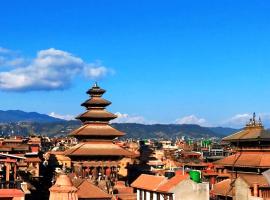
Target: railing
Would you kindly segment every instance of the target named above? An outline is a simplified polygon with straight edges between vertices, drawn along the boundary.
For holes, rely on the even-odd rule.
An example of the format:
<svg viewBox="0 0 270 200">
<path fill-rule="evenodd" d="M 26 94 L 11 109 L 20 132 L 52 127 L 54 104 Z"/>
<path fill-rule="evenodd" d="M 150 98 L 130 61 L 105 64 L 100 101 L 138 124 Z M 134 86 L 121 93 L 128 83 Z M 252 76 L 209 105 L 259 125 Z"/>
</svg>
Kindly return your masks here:
<svg viewBox="0 0 270 200">
<path fill-rule="evenodd" d="M 0 189 L 17 189 L 21 188 L 21 181 L 15 181 L 17 182 L 9 181 L 10 182 L 5 181 L 1 181 L 0 184 Z"/>
</svg>

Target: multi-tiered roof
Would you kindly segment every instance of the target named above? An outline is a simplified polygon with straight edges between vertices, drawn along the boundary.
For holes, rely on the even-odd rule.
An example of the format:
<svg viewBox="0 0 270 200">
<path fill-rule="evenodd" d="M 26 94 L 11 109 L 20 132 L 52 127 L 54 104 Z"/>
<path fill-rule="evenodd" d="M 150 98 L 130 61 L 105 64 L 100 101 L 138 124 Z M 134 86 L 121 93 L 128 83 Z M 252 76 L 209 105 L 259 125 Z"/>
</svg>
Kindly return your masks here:
<svg viewBox="0 0 270 200">
<path fill-rule="evenodd" d="M 90 95 L 90 98 L 80 105 L 86 107 L 86 111 L 77 117 L 77 119 L 81 120 L 83 124 L 81 127 L 73 131 L 70 135 L 76 137 L 79 142 L 78 144 L 67 151 L 66 155 L 70 157 L 83 156 L 93 157 L 94 156 L 111 156 L 115 157 L 128 156 L 132 153 L 124 149 L 113 143 L 113 140 L 116 138 L 124 135 L 124 133 L 115 129 L 109 124 L 110 120 L 115 119 L 117 116 L 107 111 L 106 107 L 112 103 L 102 98 L 102 96 L 106 91 L 100 87 L 95 83 L 93 87 L 86 92 Z"/>
<path fill-rule="evenodd" d="M 235 186 L 236 184 L 235 179 L 239 177 L 246 182 L 246 183 L 250 188 L 250 192 L 254 197 L 260 193 L 260 197 L 268 197 L 269 191 L 269 183 L 263 173 L 270 168 L 270 132 L 264 128 L 262 123 L 260 119 L 256 121 L 256 116 L 254 112 L 253 116 L 243 129 L 234 134 L 228 136 L 222 139 L 223 141 L 228 142 L 235 148 L 236 153 L 215 162 L 214 163 L 217 169 L 225 169 L 222 174 L 218 174 L 219 179 L 223 177 L 230 177 L 214 185 L 213 194 L 221 196 L 227 196 L 234 197 L 236 192 Z"/>
<path fill-rule="evenodd" d="M 259 119 L 257 122 L 255 113 L 253 113 L 253 116 L 242 130 L 226 137 L 222 139 L 224 141 L 233 143 L 235 145 L 242 145 L 240 146 L 247 144 L 247 142 L 265 141 L 269 141 L 270 139 L 270 132 L 267 130 L 265 130 L 260 118 Z M 257 144 L 254 144 L 254 146 L 257 146 Z M 235 144 L 236 142 L 239 144 Z M 270 146 L 269 144 L 268 142 L 268 146 Z"/>
<path fill-rule="evenodd" d="M 265 129 L 260 119 L 257 122 L 255 112 L 250 120 L 242 130 L 236 133 L 223 138 L 223 141 L 230 142 L 235 148 L 236 154 L 229 156 L 215 162 L 216 164 L 226 166 L 243 168 L 266 169 L 270 168 L 270 132 Z"/>
</svg>

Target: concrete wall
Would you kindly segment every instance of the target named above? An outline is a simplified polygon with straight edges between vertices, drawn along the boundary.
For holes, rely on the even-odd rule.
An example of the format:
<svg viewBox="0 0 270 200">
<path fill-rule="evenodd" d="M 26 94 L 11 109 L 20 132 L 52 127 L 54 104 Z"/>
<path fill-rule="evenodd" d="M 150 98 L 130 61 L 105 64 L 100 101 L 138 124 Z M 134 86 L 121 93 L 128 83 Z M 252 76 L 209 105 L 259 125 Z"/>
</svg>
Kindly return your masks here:
<svg viewBox="0 0 270 200">
<path fill-rule="evenodd" d="M 197 183 L 189 179 L 185 179 L 187 180 L 184 180 L 173 189 L 172 192 L 173 192 L 175 196 L 175 200 L 209 200 L 209 183 Z"/>
<path fill-rule="evenodd" d="M 209 200 L 209 183 L 197 183 L 189 179 L 185 179 L 169 192 L 173 193 L 173 200 Z M 141 194 L 143 200 L 145 199 L 144 195 L 145 193 L 146 199 L 146 200 L 150 200 L 150 192 L 148 191 L 146 191 L 146 193 L 142 190 L 137 189 L 137 200 L 140 200 L 140 192 L 142 192 L 142 196 Z M 153 195 L 153 200 L 157 200 L 157 193 L 154 192 Z M 160 200 L 164 200 L 163 196 L 161 194 L 160 199 Z"/>
<path fill-rule="evenodd" d="M 263 200 L 263 198 L 252 196 L 251 195 L 250 186 L 240 177 L 238 177 L 235 182 L 235 196 L 234 200 Z"/>
<path fill-rule="evenodd" d="M 264 199 L 260 197 L 256 197 L 253 196 L 249 197 L 249 200 L 266 200 L 268 199 Z"/>
<path fill-rule="evenodd" d="M 235 182 L 235 200 L 249 200 L 249 197 L 252 196 L 248 193 L 250 193 L 249 185 L 241 178 L 237 178 Z"/>
</svg>

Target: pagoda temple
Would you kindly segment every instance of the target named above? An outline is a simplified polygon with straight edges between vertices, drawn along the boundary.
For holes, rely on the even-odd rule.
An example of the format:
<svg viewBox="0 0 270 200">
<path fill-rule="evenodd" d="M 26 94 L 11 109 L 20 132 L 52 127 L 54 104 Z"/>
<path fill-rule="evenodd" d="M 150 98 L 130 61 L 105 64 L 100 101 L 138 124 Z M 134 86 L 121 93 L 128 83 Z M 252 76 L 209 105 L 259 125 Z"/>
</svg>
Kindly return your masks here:
<svg viewBox="0 0 270 200">
<path fill-rule="evenodd" d="M 78 140 L 78 144 L 68 149 L 65 153 L 71 160 L 72 164 L 72 168 L 76 176 L 84 178 L 92 178 L 96 180 L 105 178 L 116 179 L 117 175 L 119 160 L 125 157 L 133 156 L 133 153 L 124 149 L 113 142 L 114 139 L 123 136 L 124 133 L 115 129 L 109 124 L 110 120 L 115 119 L 117 116 L 109 112 L 105 108 L 112 103 L 102 98 L 102 96 L 106 91 L 99 87 L 96 82 L 93 87 L 86 92 L 90 95 L 90 98 L 80 105 L 85 106 L 86 111 L 77 117 L 83 124 L 81 127 L 73 131 L 70 135 L 74 137 Z"/>
<path fill-rule="evenodd" d="M 245 182 L 249 196 L 257 197 L 262 199 L 266 199 L 270 198 L 270 186 L 266 178 L 263 174 L 266 170 L 270 169 L 270 131 L 266 130 L 263 125 L 260 118 L 257 122 L 255 112 L 253 116 L 243 129 L 241 131 L 226 137 L 222 140 L 231 144 L 235 151 L 234 154 L 217 161 L 214 164 L 218 173 L 217 174 L 217 182 L 214 186 L 213 193 L 216 197 L 215 199 L 235 199 L 235 195 L 238 193 L 235 187 L 235 183 L 240 179 Z"/>
</svg>

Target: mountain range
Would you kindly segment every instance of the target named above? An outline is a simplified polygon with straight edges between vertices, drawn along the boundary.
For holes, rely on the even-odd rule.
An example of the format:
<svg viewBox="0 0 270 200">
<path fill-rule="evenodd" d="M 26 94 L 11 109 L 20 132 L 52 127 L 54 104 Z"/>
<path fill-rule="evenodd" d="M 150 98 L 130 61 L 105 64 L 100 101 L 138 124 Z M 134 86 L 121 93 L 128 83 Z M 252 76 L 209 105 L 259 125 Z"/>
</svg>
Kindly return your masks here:
<svg viewBox="0 0 270 200">
<path fill-rule="evenodd" d="M 45 114 L 41 114 L 36 112 L 26 112 L 19 110 L 8 110 L 6 111 L 0 110 L 0 123 L 4 123 L 21 122 L 37 122 L 42 123 L 57 122 L 64 121 L 64 120 L 56 118 L 50 116 Z"/>
<path fill-rule="evenodd" d="M 76 120 L 67 121 L 65 120 L 52 117 L 45 114 L 41 114 L 36 112 L 26 112 L 19 110 L 13 110 L 1 111 L 0 109 L 0 130 L 3 135 L 8 135 L 12 134 L 17 135 L 24 135 L 35 134 L 53 136 L 65 135 L 77 128 L 81 125 L 81 122 Z M 202 127 L 198 125 L 192 124 L 153 124 L 149 125 L 145 124 L 127 123 L 114 123 L 111 125 L 121 131 L 125 132 L 127 138 L 174 138 L 184 136 L 192 138 L 196 138 L 223 137 L 237 131 L 237 129 L 222 127 Z"/>
</svg>

